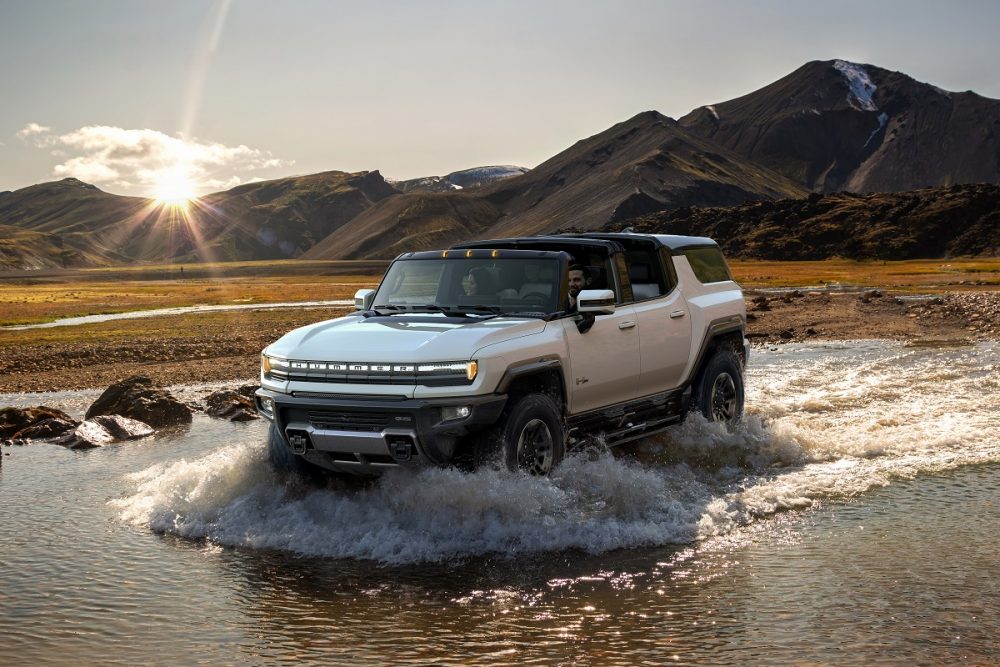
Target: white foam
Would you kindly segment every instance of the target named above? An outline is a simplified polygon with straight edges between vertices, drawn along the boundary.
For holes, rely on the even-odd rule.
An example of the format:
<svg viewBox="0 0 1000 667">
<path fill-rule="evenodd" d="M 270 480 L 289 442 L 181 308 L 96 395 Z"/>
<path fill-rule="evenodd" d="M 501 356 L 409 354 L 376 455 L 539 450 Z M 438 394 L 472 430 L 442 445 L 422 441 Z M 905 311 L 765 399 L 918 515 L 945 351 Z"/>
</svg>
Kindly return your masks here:
<svg viewBox="0 0 1000 667">
<path fill-rule="evenodd" d="M 774 352 L 754 352 L 748 380 L 748 415 L 742 427 L 733 432 L 694 415 L 679 427 L 612 456 L 571 456 L 547 479 L 491 470 L 468 474 L 448 469 L 398 470 L 367 486 L 350 485 L 320 489 L 272 473 L 261 442 L 228 444 L 197 459 L 154 466 L 131 477 L 134 493 L 113 502 L 127 523 L 223 545 L 282 550 L 308 556 L 367 559 L 392 564 L 447 560 L 486 554 L 515 555 L 575 549 L 596 553 L 619 548 L 685 543 L 725 534 L 776 512 L 795 511 L 827 499 L 854 496 L 899 479 L 985 461 L 1000 461 L 1000 394 L 980 391 L 986 381 L 996 382 L 1000 351 L 995 343 L 954 350 L 908 349 L 888 342 L 820 347 L 788 345 Z"/>
</svg>

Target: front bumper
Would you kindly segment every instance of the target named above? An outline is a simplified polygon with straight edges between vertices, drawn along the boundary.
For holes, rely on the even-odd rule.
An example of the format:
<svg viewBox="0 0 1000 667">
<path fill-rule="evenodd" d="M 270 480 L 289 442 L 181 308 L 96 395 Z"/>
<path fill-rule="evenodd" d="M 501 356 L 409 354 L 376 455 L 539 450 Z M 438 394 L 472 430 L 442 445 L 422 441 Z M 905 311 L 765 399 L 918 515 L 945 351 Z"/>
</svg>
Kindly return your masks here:
<svg viewBox="0 0 1000 667">
<path fill-rule="evenodd" d="M 406 463 L 427 463 L 444 466 L 450 463 L 461 438 L 489 427 L 497 421 L 507 401 L 505 393 L 455 398 L 416 399 L 411 398 L 285 394 L 261 388 L 256 391 L 256 402 L 260 414 L 274 423 L 286 446 L 311 463 L 333 471 L 360 474 L 377 474 Z M 442 421 L 441 408 L 469 406 L 469 416 Z M 262 404 L 263 397 L 273 401 L 273 411 L 269 413 Z"/>
</svg>

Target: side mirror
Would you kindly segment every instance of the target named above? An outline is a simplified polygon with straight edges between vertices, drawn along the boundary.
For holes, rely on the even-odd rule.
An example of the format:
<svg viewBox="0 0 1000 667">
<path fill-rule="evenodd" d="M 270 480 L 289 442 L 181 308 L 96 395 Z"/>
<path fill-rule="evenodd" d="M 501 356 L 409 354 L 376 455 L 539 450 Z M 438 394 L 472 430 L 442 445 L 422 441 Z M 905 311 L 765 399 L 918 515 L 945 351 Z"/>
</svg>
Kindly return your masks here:
<svg viewBox="0 0 1000 667">
<path fill-rule="evenodd" d="M 590 313 L 595 315 L 608 314 L 613 314 L 615 311 L 615 293 L 611 290 L 582 290 L 577 297 L 577 312 L 582 313 Z"/>
<path fill-rule="evenodd" d="M 361 289 L 356 292 L 354 297 L 355 305 L 355 309 L 361 311 L 366 311 L 370 310 L 373 304 L 375 293 L 375 289 Z"/>
</svg>

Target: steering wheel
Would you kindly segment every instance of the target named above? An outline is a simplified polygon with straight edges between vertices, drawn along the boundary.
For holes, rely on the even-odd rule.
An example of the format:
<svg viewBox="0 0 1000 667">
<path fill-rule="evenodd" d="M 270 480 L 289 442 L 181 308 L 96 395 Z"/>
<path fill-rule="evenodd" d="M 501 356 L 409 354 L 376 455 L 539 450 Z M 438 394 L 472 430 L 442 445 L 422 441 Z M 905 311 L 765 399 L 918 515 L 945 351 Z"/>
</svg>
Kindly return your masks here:
<svg viewBox="0 0 1000 667">
<path fill-rule="evenodd" d="M 522 301 L 535 305 L 544 305 L 548 300 L 548 295 L 540 292 L 530 292 L 521 297 Z"/>
</svg>

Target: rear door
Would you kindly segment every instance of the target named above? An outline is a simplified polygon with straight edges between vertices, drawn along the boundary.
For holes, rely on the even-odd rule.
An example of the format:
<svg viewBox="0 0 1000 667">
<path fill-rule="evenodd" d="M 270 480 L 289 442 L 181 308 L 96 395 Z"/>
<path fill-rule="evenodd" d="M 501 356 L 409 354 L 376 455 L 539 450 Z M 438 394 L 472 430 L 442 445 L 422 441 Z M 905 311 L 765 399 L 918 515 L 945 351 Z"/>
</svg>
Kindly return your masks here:
<svg viewBox="0 0 1000 667">
<path fill-rule="evenodd" d="M 667 250 L 650 248 L 648 252 L 630 252 L 627 257 L 634 296 L 634 305 L 638 326 L 640 354 L 640 372 L 638 395 L 643 396 L 661 392 L 678 387 L 684 379 L 684 371 L 688 362 L 691 342 L 691 319 L 685 299 L 678 285 L 671 258 Z"/>
</svg>

